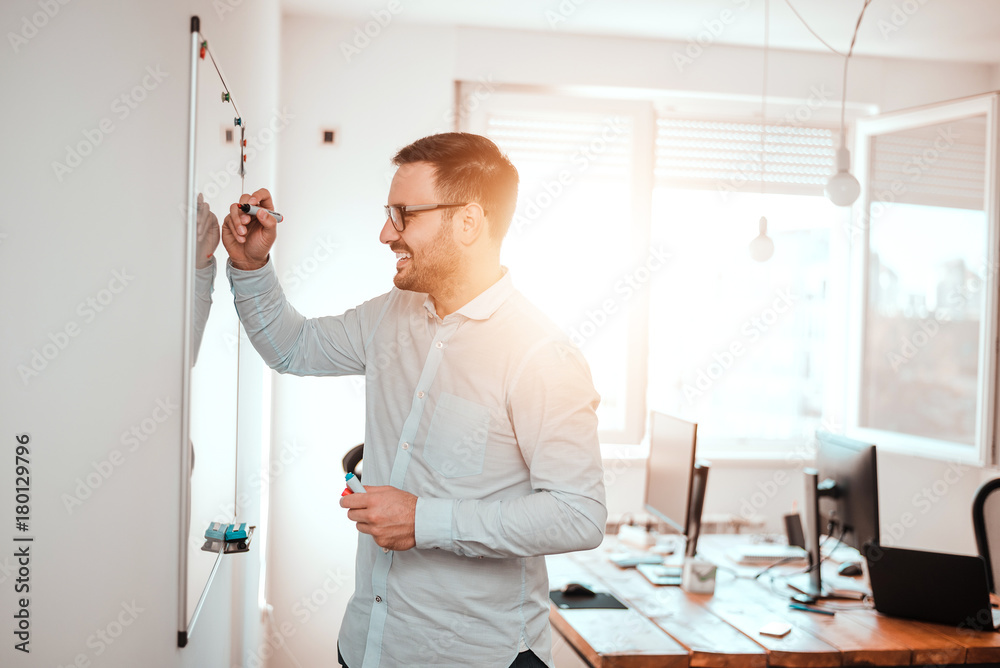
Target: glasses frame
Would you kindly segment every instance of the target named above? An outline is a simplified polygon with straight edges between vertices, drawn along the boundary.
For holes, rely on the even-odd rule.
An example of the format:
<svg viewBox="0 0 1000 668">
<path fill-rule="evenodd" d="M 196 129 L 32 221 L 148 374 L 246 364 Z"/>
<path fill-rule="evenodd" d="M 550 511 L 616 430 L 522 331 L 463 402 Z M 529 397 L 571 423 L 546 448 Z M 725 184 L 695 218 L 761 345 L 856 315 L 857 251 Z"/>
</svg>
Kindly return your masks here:
<svg viewBox="0 0 1000 668">
<path fill-rule="evenodd" d="M 404 232 L 406 225 L 406 214 L 431 210 L 442 208 L 449 208 L 467 206 L 468 203 L 452 203 L 450 204 L 432 204 L 410 205 L 384 205 L 384 210 L 386 216 L 392 224 L 393 228 L 398 232 Z M 398 210 L 400 222 L 398 226 L 392 210 Z"/>
</svg>

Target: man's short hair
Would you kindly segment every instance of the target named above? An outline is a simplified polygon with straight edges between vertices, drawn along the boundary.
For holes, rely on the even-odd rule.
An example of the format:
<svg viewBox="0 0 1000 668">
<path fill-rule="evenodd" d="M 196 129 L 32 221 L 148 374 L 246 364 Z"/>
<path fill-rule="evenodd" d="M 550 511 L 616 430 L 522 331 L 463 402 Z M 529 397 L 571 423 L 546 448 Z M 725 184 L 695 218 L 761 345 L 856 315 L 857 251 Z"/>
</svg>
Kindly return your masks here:
<svg viewBox="0 0 1000 668">
<path fill-rule="evenodd" d="M 519 177 L 516 169 L 510 161 L 490 139 L 479 135 L 461 132 L 451 132 L 424 137 L 401 149 L 394 157 L 392 163 L 397 166 L 420 162 L 430 163 L 434 169 L 435 187 L 442 201 L 436 203 L 480 203 L 489 222 L 489 235 L 498 242 L 503 239 L 510 225 L 516 205 Z"/>
</svg>

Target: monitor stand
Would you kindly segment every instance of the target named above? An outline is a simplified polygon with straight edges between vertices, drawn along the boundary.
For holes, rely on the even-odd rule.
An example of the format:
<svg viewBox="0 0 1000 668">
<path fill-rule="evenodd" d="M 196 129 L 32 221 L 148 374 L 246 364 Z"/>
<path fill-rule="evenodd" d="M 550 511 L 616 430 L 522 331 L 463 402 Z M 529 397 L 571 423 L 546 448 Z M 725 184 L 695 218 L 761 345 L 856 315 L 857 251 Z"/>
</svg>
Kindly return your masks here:
<svg viewBox="0 0 1000 668">
<path fill-rule="evenodd" d="M 818 587 L 813 581 L 812 572 L 795 575 L 789 578 L 786 583 L 790 588 L 818 600 L 830 598 L 834 597 L 831 590 L 825 587 L 820 583 Z"/>
<path fill-rule="evenodd" d="M 787 581 L 788 586 L 797 591 L 816 599 L 831 598 L 832 594 L 829 588 L 823 586 L 821 578 L 821 563 L 823 559 L 820 548 L 820 521 L 819 500 L 821 496 L 833 495 L 835 487 L 827 480 L 821 485 L 818 471 L 812 467 L 803 470 L 805 478 L 805 497 L 804 501 L 806 545 L 809 556 L 810 568 L 809 572 L 790 577 Z"/>
</svg>

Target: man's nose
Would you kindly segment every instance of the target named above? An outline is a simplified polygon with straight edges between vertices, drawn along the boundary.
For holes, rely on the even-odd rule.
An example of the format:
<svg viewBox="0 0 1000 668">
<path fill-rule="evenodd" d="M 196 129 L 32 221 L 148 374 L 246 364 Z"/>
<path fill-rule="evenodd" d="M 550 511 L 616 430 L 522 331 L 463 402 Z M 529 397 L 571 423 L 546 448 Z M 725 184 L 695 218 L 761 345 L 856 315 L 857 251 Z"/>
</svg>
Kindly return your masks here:
<svg viewBox="0 0 1000 668">
<path fill-rule="evenodd" d="M 379 237 L 380 243 L 388 244 L 401 238 L 399 234 L 393 226 L 390 218 L 387 216 Z"/>
</svg>

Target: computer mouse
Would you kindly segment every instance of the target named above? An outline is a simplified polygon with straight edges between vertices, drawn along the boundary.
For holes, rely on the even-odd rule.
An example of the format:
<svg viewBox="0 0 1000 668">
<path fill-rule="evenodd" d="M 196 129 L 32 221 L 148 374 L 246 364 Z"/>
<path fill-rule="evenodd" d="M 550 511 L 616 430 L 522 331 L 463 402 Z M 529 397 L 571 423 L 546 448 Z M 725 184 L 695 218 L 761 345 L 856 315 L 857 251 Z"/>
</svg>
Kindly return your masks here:
<svg viewBox="0 0 1000 668">
<path fill-rule="evenodd" d="M 596 592 L 593 591 L 586 586 L 582 584 L 574 582 L 570 582 L 563 587 L 561 591 L 566 598 L 577 598 L 592 597 L 596 596 Z"/>
<path fill-rule="evenodd" d="M 853 577 L 861 576 L 863 572 L 860 562 L 845 562 L 839 567 L 838 572 L 839 575 Z"/>
</svg>

